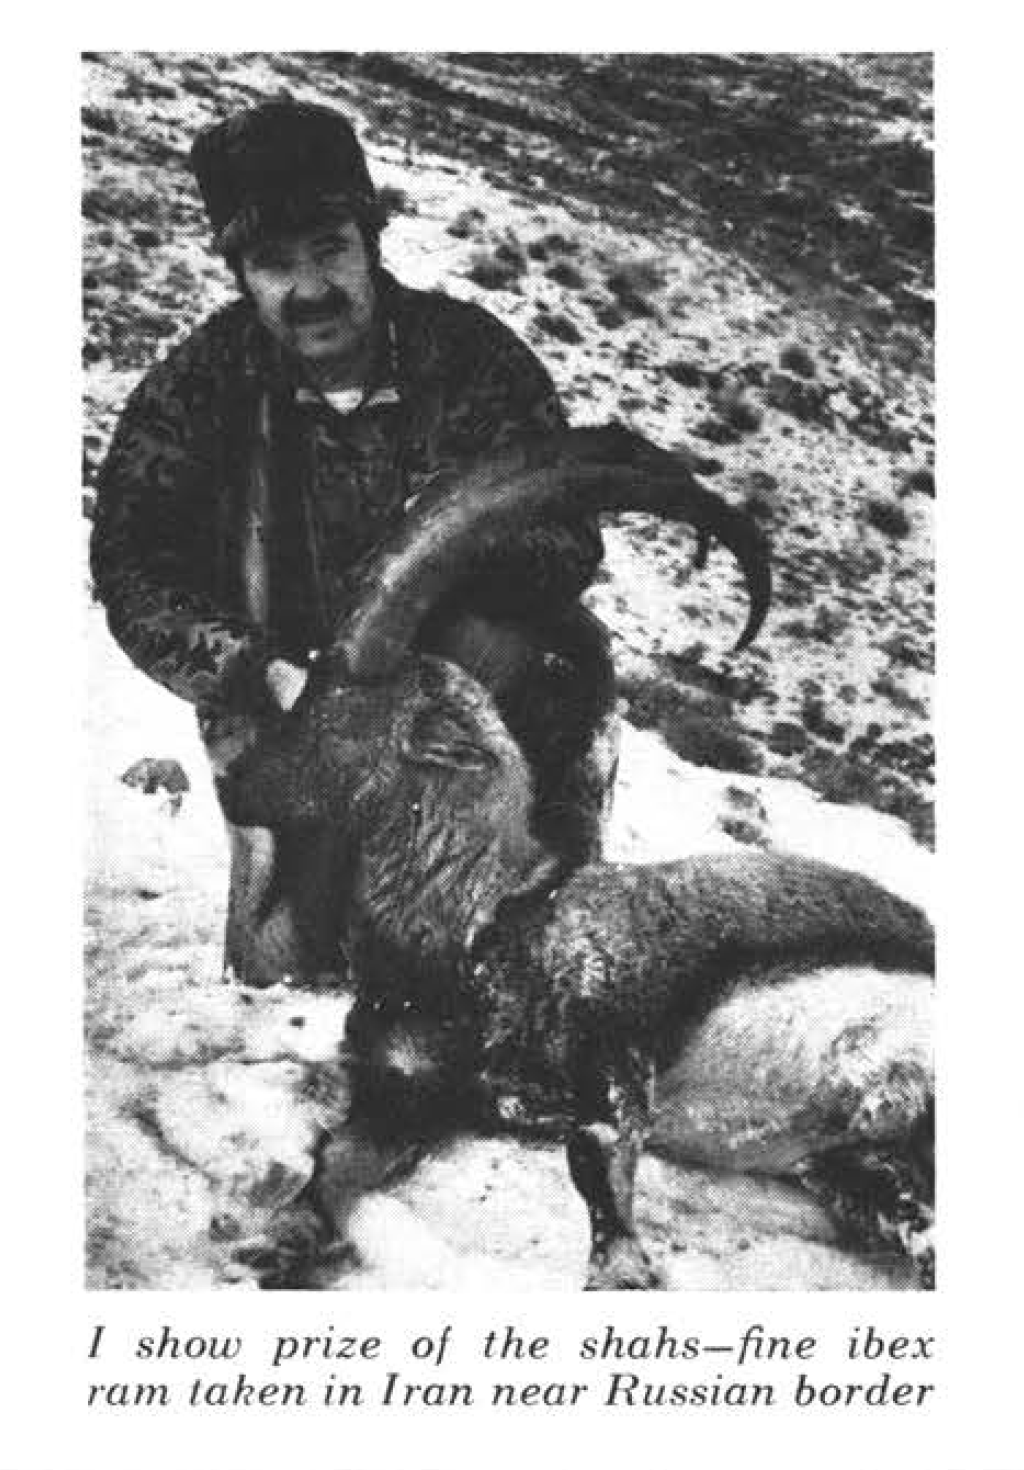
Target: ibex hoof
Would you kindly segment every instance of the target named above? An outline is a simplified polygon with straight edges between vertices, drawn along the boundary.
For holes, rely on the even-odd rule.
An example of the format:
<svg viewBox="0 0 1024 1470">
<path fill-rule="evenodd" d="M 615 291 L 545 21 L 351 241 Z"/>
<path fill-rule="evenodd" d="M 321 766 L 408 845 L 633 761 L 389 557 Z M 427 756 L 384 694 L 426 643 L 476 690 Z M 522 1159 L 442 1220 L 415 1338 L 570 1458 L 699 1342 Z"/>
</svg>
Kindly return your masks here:
<svg viewBox="0 0 1024 1470">
<path fill-rule="evenodd" d="M 592 1255 L 585 1290 L 592 1291 L 652 1290 L 661 1288 L 664 1284 L 661 1273 L 653 1266 L 643 1248 L 636 1239 L 625 1237 L 613 1242 L 602 1251 Z"/>
<path fill-rule="evenodd" d="M 300 1289 L 317 1285 L 322 1272 L 338 1266 L 348 1255 L 351 1249 L 346 1242 L 326 1240 L 322 1226 L 312 1211 L 295 1209 L 276 1220 L 265 1232 L 239 1242 L 232 1251 L 232 1260 L 236 1266 L 250 1269 L 256 1276 L 262 1290 Z"/>
</svg>

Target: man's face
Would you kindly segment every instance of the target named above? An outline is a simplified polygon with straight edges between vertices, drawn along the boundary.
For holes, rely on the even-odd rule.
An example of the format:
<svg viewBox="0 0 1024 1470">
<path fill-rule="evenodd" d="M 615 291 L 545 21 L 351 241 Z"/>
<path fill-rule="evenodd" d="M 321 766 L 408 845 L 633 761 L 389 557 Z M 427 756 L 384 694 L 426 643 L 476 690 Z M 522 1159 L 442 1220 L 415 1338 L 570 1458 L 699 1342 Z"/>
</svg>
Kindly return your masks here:
<svg viewBox="0 0 1024 1470">
<path fill-rule="evenodd" d="M 262 322 L 284 346 L 298 353 L 315 371 L 336 378 L 362 365 L 370 343 L 375 297 L 366 247 L 359 227 L 350 220 L 260 241 L 241 253 L 244 277 Z"/>
</svg>

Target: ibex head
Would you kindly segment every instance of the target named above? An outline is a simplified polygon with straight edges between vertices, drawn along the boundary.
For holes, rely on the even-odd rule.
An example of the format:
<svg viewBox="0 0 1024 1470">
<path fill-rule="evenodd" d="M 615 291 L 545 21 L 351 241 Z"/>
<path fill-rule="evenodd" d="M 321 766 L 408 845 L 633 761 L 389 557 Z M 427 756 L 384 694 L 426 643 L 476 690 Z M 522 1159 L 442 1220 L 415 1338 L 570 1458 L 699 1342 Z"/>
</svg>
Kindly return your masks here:
<svg viewBox="0 0 1024 1470">
<path fill-rule="evenodd" d="M 696 481 L 678 458 L 621 429 L 575 430 L 515 447 L 433 485 L 394 537 L 365 561 L 333 645 L 317 662 L 305 694 L 279 727 L 239 761 L 221 787 L 227 816 L 238 824 L 276 827 L 299 822 L 330 822 L 349 835 L 353 861 L 352 906 L 379 924 L 401 926 L 406 941 L 426 951 L 466 948 L 505 896 L 550 880 L 556 868 L 529 832 L 532 784 L 525 760 L 480 684 L 438 658 L 407 658 L 424 621 L 454 587 L 520 530 L 540 518 L 644 510 L 688 523 L 732 549 L 746 577 L 752 607 L 738 647 L 751 641 L 766 614 L 770 593 L 768 555 L 753 522 Z"/>
<path fill-rule="evenodd" d="M 349 882 L 351 907 L 380 933 L 393 929 L 405 947 L 417 947 L 424 957 L 450 958 L 452 945 L 463 951 L 506 896 L 553 879 L 558 866 L 531 834 L 532 779 L 525 759 L 481 685 L 453 664 L 427 655 L 406 662 L 386 684 L 344 686 L 317 693 L 243 755 L 219 785 L 227 817 L 240 824 L 277 828 L 309 822 L 330 823 L 346 836 L 351 862 Z"/>
</svg>

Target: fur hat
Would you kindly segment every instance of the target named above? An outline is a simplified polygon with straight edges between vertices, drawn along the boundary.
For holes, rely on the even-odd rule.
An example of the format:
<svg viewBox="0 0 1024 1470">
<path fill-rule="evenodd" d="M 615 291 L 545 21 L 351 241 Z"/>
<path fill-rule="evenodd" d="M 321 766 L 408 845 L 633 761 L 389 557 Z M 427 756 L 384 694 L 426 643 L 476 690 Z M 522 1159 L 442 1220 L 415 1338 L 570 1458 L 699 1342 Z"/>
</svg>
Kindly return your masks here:
<svg viewBox="0 0 1024 1470">
<path fill-rule="evenodd" d="M 350 124 L 340 113 L 322 106 L 283 98 L 241 111 L 199 133 L 191 149 L 191 162 L 214 233 L 214 246 L 225 255 L 233 255 L 264 235 L 297 230 L 332 219 L 354 219 L 376 236 L 385 221 L 361 146 Z"/>
</svg>

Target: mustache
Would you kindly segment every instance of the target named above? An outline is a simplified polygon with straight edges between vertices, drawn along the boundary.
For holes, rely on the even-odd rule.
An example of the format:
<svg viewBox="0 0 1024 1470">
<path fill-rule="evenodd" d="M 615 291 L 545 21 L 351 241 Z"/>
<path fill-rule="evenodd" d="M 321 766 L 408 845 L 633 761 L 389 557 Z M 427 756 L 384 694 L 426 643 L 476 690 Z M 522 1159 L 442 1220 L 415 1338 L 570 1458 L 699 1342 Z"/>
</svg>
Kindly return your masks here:
<svg viewBox="0 0 1024 1470">
<path fill-rule="evenodd" d="M 338 316 L 350 306 L 349 297 L 344 291 L 334 288 L 315 300 L 299 300 L 288 296 L 283 305 L 282 314 L 287 326 L 297 326 L 315 323 Z"/>
</svg>

